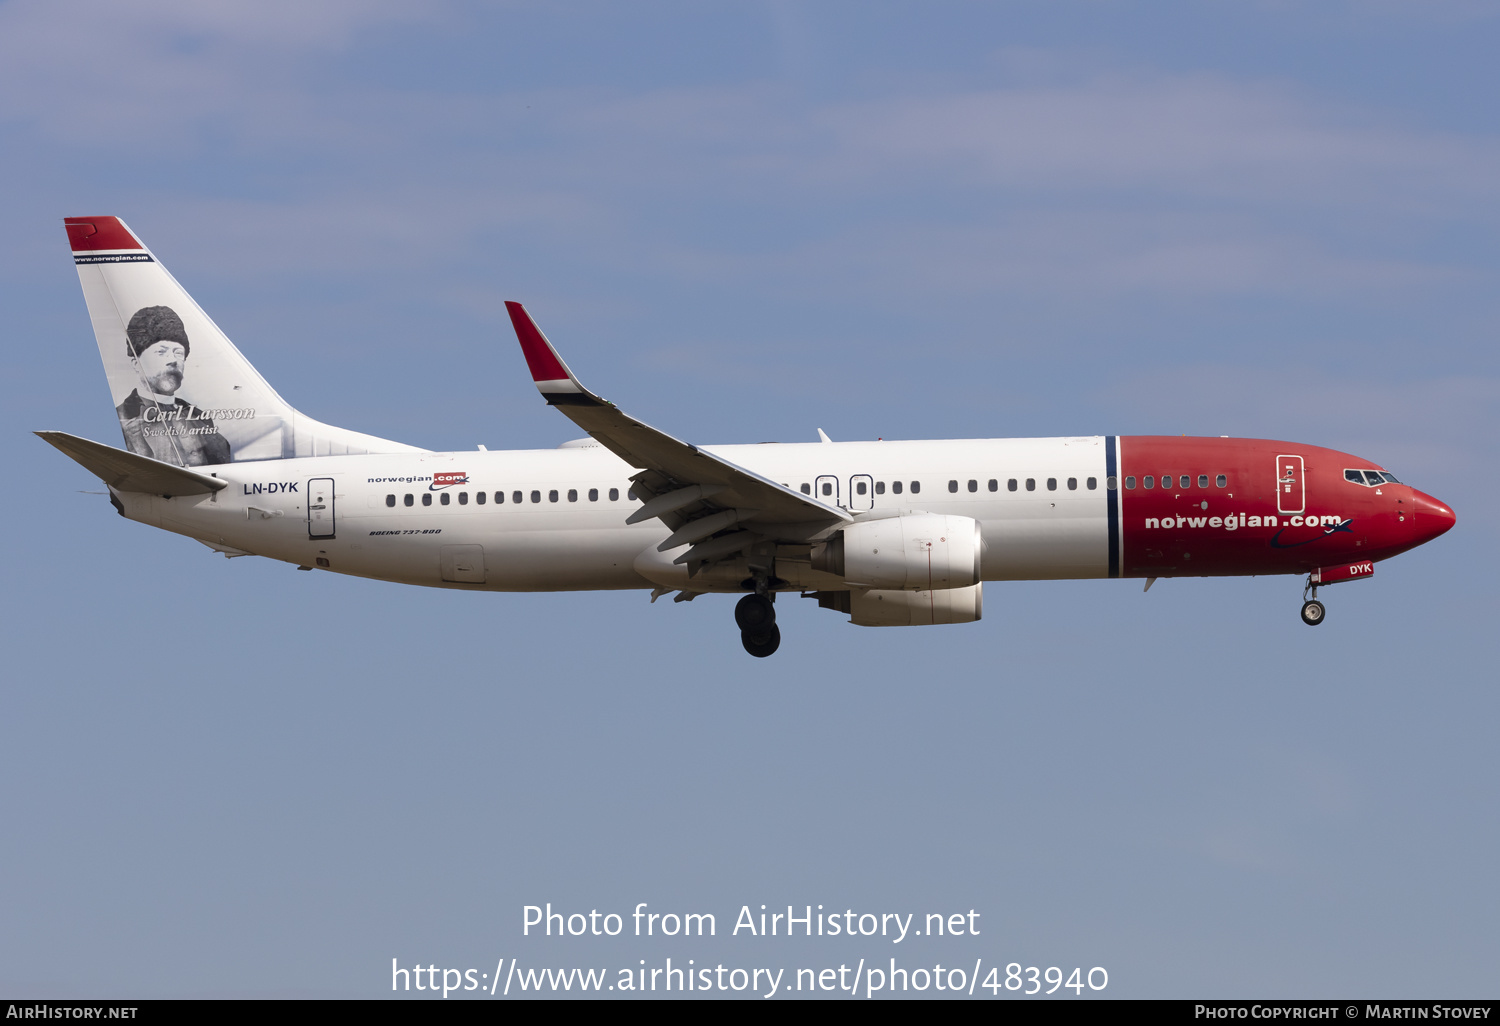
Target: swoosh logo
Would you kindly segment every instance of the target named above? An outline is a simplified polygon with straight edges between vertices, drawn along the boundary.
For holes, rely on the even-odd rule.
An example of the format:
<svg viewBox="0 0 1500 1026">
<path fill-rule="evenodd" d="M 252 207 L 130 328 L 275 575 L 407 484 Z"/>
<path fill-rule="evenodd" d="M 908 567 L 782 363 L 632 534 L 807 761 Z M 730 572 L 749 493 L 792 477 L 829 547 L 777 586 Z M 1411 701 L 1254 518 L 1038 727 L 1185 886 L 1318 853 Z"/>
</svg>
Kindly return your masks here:
<svg viewBox="0 0 1500 1026">
<path fill-rule="evenodd" d="M 1277 549 L 1287 549 L 1297 547 L 1321 540 L 1334 533 L 1339 532 L 1352 533 L 1352 518 L 1345 520 L 1338 524 L 1325 528 L 1322 534 L 1300 542 L 1284 544 L 1279 542 L 1280 536 L 1286 528 L 1280 528 L 1270 540 L 1270 547 Z"/>
</svg>

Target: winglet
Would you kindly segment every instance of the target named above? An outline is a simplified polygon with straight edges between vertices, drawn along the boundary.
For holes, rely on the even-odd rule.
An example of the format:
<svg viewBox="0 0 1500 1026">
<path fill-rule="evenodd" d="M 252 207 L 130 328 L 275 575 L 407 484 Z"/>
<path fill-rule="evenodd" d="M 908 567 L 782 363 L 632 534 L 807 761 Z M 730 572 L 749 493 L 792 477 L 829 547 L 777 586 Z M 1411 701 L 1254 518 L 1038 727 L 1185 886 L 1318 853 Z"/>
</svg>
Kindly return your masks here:
<svg viewBox="0 0 1500 1026">
<path fill-rule="evenodd" d="M 554 405 L 595 405 L 603 402 L 585 388 L 572 373 L 520 302 L 506 301 L 505 304 L 535 384 L 548 403 Z"/>
</svg>

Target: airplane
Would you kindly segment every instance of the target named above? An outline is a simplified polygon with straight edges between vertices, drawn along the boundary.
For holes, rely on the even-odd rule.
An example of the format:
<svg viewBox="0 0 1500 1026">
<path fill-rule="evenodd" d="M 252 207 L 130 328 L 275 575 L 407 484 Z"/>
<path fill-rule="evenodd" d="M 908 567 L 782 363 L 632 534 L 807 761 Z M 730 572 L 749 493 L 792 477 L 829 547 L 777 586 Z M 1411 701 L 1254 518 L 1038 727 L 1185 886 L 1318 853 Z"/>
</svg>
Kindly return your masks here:
<svg viewBox="0 0 1500 1026">
<path fill-rule="evenodd" d="M 1120 436 L 833 442 L 819 428 L 819 442 L 702 446 L 683 441 L 644 423 L 585 387 L 520 302 L 505 305 L 539 394 L 588 435 L 545 450 L 436 452 L 321 423 L 295 410 L 281 398 L 118 217 L 66 217 L 65 225 L 126 445 L 124 450 L 58 431 L 36 433 L 102 480 L 119 515 L 197 540 L 228 558 L 256 554 L 311 569 L 416 585 L 474 591 L 644 590 L 682 602 L 707 594 L 739 595 L 734 617 L 747 653 L 767 657 L 781 644 L 774 603 L 778 595 L 800 594 L 862 626 L 916 626 L 978 622 L 984 582 L 1108 578 L 1145 579 L 1247 575 L 1305 575 L 1301 618 L 1311 626 L 1326 619 L 1318 588 L 1372 576 L 1375 564 L 1436 538 L 1455 526 L 1454 510 L 1367 460 L 1327 448 L 1279 441 L 1222 437 Z"/>
</svg>

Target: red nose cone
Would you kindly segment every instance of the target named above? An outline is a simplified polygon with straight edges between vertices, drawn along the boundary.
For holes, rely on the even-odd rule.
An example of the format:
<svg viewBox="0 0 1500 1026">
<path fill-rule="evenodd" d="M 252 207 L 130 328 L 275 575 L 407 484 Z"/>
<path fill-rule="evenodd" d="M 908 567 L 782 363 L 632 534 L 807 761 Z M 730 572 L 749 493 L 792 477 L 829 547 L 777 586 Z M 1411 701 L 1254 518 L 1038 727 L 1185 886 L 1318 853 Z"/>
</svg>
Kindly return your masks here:
<svg viewBox="0 0 1500 1026">
<path fill-rule="evenodd" d="M 1432 540 L 1451 529 L 1456 524 L 1456 516 L 1450 507 L 1434 498 L 1419 491 L 1413 490 L 1413 501 L 1416 511 L 1416 533 L 1420 543 Z"/>
</svg>

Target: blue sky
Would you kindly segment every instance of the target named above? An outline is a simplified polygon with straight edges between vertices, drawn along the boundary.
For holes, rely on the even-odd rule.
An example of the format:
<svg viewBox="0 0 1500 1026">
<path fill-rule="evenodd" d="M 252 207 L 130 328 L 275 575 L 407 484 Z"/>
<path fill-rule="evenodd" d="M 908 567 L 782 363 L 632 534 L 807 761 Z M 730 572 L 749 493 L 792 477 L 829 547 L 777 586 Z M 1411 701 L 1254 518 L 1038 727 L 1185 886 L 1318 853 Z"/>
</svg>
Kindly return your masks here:
<svg viewBox="0 0 1500 1026">
<path fill-rule="evenodd" d="M 794 967 L 890 954 L 875 945 L 542 941 L 520 937 L 521 905 L 702 910 L 730 920 L 742 904 L 984 913 L 982 937 L 929 942 L 944 959 L 1108 967 L 1115 997 L 1492 994 L 1497 951 L 1494 565 L 1500 161 L 1495 12 L 1488 4 L 862 4 L 44 3 L 0 2 L 0 174 L 11 241 L 0 252 L 13 341 L 3 362 L 13 493 L 4 515 L 6 685 L 1 690 L 0 991 L 34 996 L 383 995 L 391 956 L 450 966 L 617 964 L 668 956 Z M 287 399 L 318 419 L 432 448 L 551 447 L 578 432 L 534 396 L 501 305 L 522 299 L 590 386 L 665 429 L 701 442 L 1009 435 L 1175 433 L 1285 438 L 1359 453 L 1456 507 L 1457 530 L 1380 568 L 1373 582 L 1327 592 L 1329 622 L 1310 632 L 1295 617 L 1301 583 L 1291 578 L 991 585 L 981 624 L 929 630 L 860 630 L 809 603 L 788 603 L 777 657 L 745 658 L 723 599 L 650 606 L 642 594 L 474 595 L 417 591 L 219 555 L 114 516 L 92 479 L 27 432 L 57 428 L 118 444 L 118 431 L 59 219 L 103 212 L 124 217 Z"/>
</svg>

